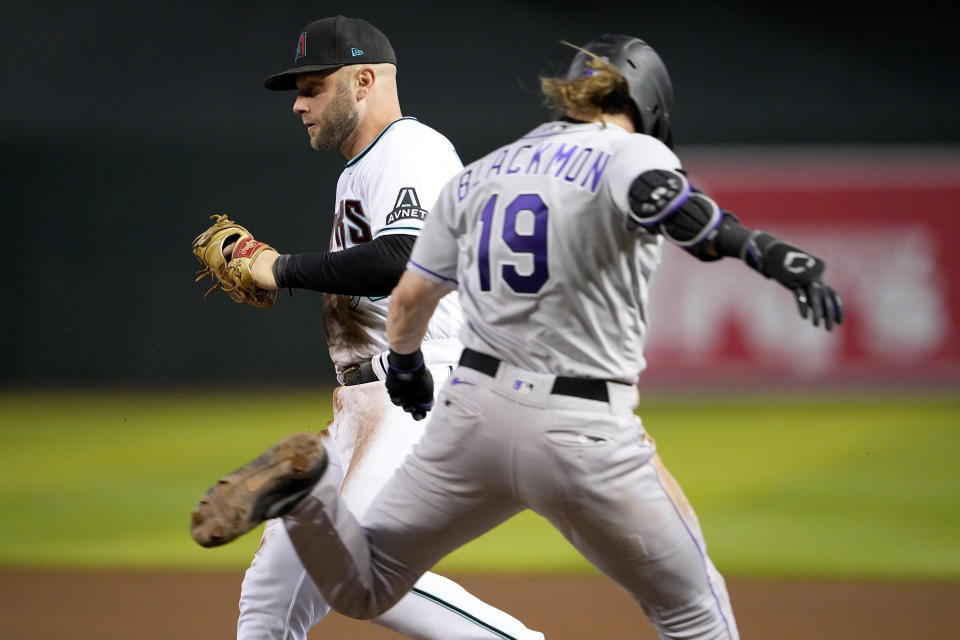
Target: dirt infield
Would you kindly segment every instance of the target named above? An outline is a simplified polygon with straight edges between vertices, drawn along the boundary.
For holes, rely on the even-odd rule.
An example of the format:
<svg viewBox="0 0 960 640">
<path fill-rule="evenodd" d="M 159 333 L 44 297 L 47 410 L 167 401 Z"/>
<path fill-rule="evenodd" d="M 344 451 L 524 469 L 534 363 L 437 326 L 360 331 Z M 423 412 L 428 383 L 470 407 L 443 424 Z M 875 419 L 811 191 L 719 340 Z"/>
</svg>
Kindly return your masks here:
<svg viewBox="0 0 960 640">
<path fill-rule="evenodd" d="M 200 638 L 216 640 L 233 638 L 241 573 L 195 573 L 49 572 L 0 570 L 0 638 L 139 640 Z M 728 582 L 743 639 L 775 640 L 822 638 L 883 640 L 956 637 L 960 626 L 960 584 L 929 584 L 821 582 L 787 582 L 733 579 Z M 501 577 L 455 576 L 464 585 L 480 597 L 511 612 L 552 639 L 657 638 L 639 610 L 619 588 L 601 577 Z M 390 640 L 401 637 L 371 624 L 332 615 L 311 632 L 310 639 Z"/>
</svg>

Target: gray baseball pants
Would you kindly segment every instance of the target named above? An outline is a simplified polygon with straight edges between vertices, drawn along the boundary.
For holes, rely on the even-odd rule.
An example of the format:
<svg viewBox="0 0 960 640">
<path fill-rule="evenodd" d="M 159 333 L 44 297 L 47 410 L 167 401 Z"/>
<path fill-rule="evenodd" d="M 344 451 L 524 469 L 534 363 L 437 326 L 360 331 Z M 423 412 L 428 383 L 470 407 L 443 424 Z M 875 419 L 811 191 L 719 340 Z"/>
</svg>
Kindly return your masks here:
<svg viewBox="0 0 960 640">
<path fill-rule="evenodd" d="M 638 398 L 635 387 L 607 382 L 608 402 L 553 393 L 554 376 L 532 373 L 501 363 L 494 377 L 460 365 L 446 381 L 421 441 L 358 522 L 340 499 L 336 482 L 325 478 L 283 521 L 305 568 L 334 609 L 354 618 L 372 618 L 408 593 L 417 578 L 447 554 L 528 507 L 551 522 L 585 558 L 632 594 L 662 638 L 735 640 L 739 637 L 724 580 L 709 558 L 697 518 L 676 482 L 659 461 L 653 442 L 634 413 Z"/>
</svg>

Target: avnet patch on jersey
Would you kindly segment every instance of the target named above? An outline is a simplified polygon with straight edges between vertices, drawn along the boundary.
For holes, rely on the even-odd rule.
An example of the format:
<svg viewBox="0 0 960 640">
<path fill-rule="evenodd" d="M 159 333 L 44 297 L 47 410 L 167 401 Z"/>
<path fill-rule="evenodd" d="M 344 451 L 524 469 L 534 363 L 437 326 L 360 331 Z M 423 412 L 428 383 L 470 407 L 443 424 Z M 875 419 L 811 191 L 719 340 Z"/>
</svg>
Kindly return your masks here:
<svg viewBox="0 0 960 640">
<path fill-rule="evenodd" d="M 424 220 L 428 211 L 422 208 L 414 187 L 402 187 L 399 192 L 393 210 L 387 215 L 386 224 L 388 226 L 400 220 L 409 219 Z"/>
</svg>

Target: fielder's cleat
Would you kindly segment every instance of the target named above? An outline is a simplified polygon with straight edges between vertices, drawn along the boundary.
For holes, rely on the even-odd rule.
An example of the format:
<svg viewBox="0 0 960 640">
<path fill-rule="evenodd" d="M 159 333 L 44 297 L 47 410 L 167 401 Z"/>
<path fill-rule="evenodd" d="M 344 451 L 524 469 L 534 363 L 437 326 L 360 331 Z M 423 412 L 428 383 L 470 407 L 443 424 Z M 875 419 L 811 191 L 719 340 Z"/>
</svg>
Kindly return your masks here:
<svg viewBox="0 0 960 640">
<path fill-rule="evenodd" d="M 221 479 L 209 489 L 191 514 L 191 535 L 198 544 L 205 547 L 212 547 L 228 543 L 268 519 L 278 517 L 290 511 L 299 500 L 306 496 L 321 477 L 327 465 L 327 457 L 320 436 L 309 432 L 300 432 L 285 437 L 256 459 Z"/>
</svg>

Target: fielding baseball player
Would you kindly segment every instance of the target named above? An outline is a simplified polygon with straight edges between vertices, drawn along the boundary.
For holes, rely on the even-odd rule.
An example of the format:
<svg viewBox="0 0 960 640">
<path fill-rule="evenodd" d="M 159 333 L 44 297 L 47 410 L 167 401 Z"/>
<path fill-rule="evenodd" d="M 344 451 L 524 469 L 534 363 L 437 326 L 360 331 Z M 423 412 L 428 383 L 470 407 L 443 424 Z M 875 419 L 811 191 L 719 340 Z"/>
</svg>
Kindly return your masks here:
<svg viewBox="0 0 960 640">
<path fill-rule="evenodd" d="M 223 216 L 195 242 L 195 253 L 236 300 L 269 307 L 278 288 L 299 287 L 325 292 L 324 320 L 330 355 L 342 385 L 334 391 L 334 418 L 323 441 L 329 458 L 329 479 L 335 478 L 347 507 L 359 517 L 423 433 L 422 424 L 391 403 L 384 386 L 387 345 L 385 327 L 389 294 L 404 270 L 412 245 L 444 183 L 463 167 L 451 143 L 436 131 L 401 113 L 397 96 L 395 54 L 386 36 L 366 21 L 338 16 L 310 23 L 299 36 L 294 67 L 265 79 L 267 89 L 298 91 L 293 109 L 306 127 L 312 146 L 318 150 L 339 149 L 348 160 L 337 186 L 335 219 L 328 253 L 281 255 Z M 304 570 L 279 519 L 267 522 L 262 542 L 242 583 L 237 637 L 241 640 L 305 639 L 309 628 L 330 611 Z M 543 639 L 516 619 L 484 603 L 448 579 L 427 572 L 394 607 L 379 614 L 373 622 L 409 637 L 440 640 Z M 442 303 L 427 332 L 423 352 L 435 378 L 445 379 L 463 348 L 456 336 L 462 321 L 458 301 L 452 296 Z"/>
<path fill-rule="evenodd" d="M 387 387 L 393 401 L 419 417 L 433 407 L 432 380 L 422 341 L 436 307 L 456 288 L 464 311 L 463 352 L 454 373 L 446 380 L 423 438 L 358 522 L 337 492 L 336 480 L 323 474 L 328 463 L 316 436 L 307 433 L 288 436 L 259 458 L 213 486 L 195 511 L 193 537 L 202 545 L 220 544 L 254 526 L 256 518 L 280 515 L 302 562 L 334 609 L 357 618 L 374 617 L 404 595 L 421 574 L 453 550 L 528 507 L 546 518 L 589 560 L 633 595 L 662 638 L 736 639 L 738 632 L 724 580 L 711 562 L 695 512 L 662 464 L 635 411 L 648 319 L 648 286 L 666 239 L 704 261 L 733 256 L 794 292 L 802 315 L 829 329 L 843 320 L 840 299 L 822 280 L 823 261 L 769 234 L 748 229 L 706 195 L 692 188 L 670 146 L 671 85 L 665 68 L 652 47 L 630 36 L 605 35 L 586 45 L 575 57 L 565 79 L 542 79 L 543 92 L 566 113 L 465 167 L 441 192 L 391 300 L 387 329 L 390 345 Z M 268 488 L 250 492 L 242 484 L 254 478 Z"/>
</svg>

